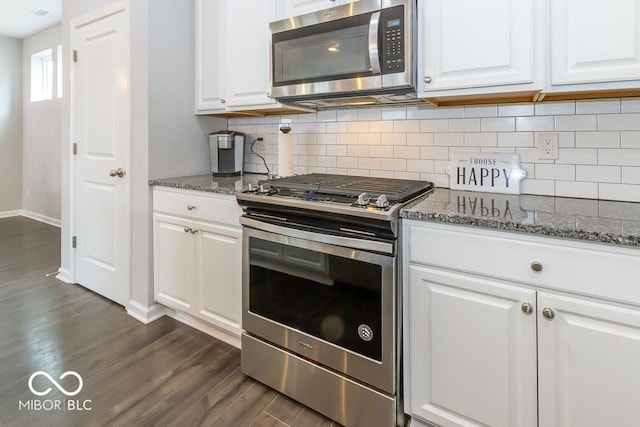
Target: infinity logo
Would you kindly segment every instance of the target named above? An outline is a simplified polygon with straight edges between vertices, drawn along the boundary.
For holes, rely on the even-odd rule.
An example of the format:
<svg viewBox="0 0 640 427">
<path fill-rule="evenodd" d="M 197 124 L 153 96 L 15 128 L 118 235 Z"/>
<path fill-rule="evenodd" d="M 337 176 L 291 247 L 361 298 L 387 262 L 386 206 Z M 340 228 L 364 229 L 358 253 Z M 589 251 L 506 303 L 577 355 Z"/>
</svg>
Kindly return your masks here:
<svg viewBox="0 0 640 427">
<path fill-rule="evenodd" d="M 42 371 L 36 371 L 30 376 L 28 384 L 30 391 L 34 394 L 38 396 L 43 396 L 49 394 L 53 388 L 50 387 L 45 390 L 41 392 L 34 389 L 33 384 L 33 380 L 38 376 L 43 376 L 47 378 L 58 390 L 67 396 L 74 396 L 80 393 L 83 387 L 83 379 L 77 372 L 73 371 L 67 371 L 62 374 L 59 379 L 61 380 L 70 375 L 75 377 L 79 383 L 78 388 L 74 391 L 70 392 L 65 389 L 52 377 L 46 372 Z"/>
</svg>

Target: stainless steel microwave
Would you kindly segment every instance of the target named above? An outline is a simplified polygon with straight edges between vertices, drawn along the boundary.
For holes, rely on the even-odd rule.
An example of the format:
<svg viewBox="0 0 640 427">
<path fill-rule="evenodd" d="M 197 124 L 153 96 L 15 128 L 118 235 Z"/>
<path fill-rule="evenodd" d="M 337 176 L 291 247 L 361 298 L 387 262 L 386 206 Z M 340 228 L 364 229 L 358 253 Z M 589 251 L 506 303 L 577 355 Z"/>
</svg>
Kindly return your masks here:
<svg viewBox="0 0 640 427">
<path fill-rule="evenodd" d="M 291 103 L 302 100 L 322 99 L 387 94 L 398 95 L 414 92 L 415 70 L 414 52 L 415 28 L 414 20 L 415 0 L 362 0 L 319 11 L 271 23 L 271 69 L 272 81 L 271 96 L 283 102 Z"/>
</svg>

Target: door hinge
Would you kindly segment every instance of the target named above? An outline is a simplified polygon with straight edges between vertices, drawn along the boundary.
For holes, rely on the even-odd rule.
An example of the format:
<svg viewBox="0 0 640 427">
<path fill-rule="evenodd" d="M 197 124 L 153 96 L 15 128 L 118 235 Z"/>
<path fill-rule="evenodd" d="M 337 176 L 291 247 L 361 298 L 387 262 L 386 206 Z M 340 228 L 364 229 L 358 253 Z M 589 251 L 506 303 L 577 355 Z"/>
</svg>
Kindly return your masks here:
<svg viewBox="0 0 640 427">
<path fill-rule="evenodd" d="M 77 238 L 78 237 L 74 236 L 72 238 L 72 248 L 76 248 L 77 246 Z"/>
<path fill-rule="evenodd" d="M 73 62 L 77 62 L 78 58 L 77 60 L 77 52 L 78 54 L 77 50 L 73 50 Z"/>
<path fill-rule="evenodd" d="M 77 151 L 78 147 L 77 143 L 73 143 L 73 154 L 76 155 L 77 155 Z"/>
</svg>

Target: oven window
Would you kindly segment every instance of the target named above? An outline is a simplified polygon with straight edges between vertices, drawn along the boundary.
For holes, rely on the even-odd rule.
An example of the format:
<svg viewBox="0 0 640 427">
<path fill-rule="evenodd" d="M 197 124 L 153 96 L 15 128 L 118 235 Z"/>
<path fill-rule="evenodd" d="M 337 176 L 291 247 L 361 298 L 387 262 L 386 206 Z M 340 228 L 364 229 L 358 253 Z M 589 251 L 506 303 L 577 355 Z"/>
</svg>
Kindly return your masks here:
<svg viewBox="0 0 640 427">
<path fill-rule="evenodd" d="M 381 361 L 382 284 L 382 268 L 378 265 L 263 240 L 252 237 L 250 241 L 249 308 L 251 312 L 379 361 Z"/>
</svg>

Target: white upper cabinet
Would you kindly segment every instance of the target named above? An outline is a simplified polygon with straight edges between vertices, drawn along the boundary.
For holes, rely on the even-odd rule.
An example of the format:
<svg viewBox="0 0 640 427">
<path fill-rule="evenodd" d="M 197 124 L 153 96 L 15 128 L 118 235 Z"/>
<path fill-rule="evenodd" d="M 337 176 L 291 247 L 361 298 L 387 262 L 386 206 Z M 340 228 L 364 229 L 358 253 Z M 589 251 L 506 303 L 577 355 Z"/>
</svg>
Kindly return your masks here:
<svg viewBox="0 0 640 427">
<path fill-rule="evenodd" d="M 225 61 L 221 60 L 224 56 L 224 47 L 227 41 L 224 22 L 226 1 L 195 0 L 195 26 L 196 96 L 196 112 L 206 112 L 225 111 Z"/>
<path fill-rule="evenodd" d="M 286 19 L 290 17 L 297 16 L 333 7 L 339 5 L 353 2 L 353 0 L 277 0 L 278 4 L 276 20 Z"/>
<path fill-rule="evenodd" d="M 541 25 L 543 13 L 543 2 L 536 0 L 425 0 L 418 2 L 418 77 L 417 88 L 419 96 L 424 97 L 447 95 L 468 95 L 537 90 L 542 89 L 543 62 L 536 59 L 542 57 L 542 38 Z"/>
<path fill-rule="evenodd" d="M 549 71 L 547 91 L 562 91 L 637 88 L 640 77 L 640 0 L 619 0 L 597 1 L 571 0 L 554 0 L 550 2 L 549 57 Z"/>
</svg>

